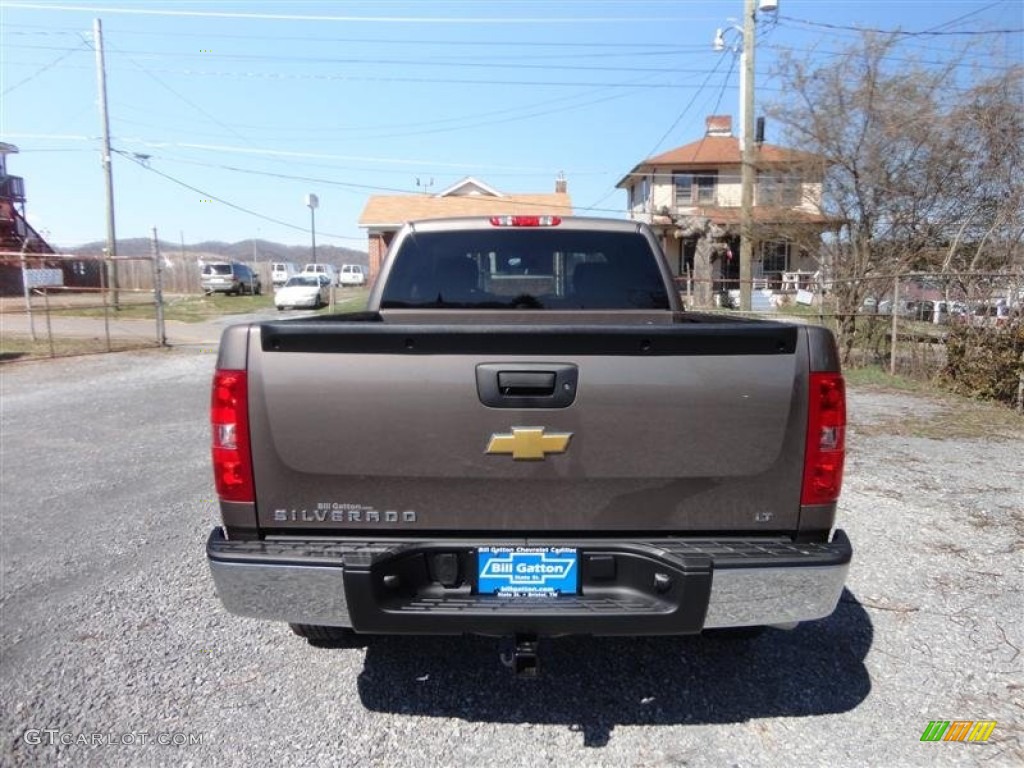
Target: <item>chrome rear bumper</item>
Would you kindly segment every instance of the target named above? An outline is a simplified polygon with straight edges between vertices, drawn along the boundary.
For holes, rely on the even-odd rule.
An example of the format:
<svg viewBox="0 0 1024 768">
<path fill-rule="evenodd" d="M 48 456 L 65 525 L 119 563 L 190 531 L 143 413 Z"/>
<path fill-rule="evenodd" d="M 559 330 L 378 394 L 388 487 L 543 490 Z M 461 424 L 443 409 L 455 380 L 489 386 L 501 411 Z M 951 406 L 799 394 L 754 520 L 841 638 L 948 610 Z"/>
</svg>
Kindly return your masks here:
<svg viewBox="0 0 1024 768">
<path fill-rule="evenodd" d="M 635 557 L 672 572 L 681 586 L 678 596 L 649 594 L 625 584 L 610 593 L 614 599 L 587 599 L 588 588 L 580 598 L 518 602 L 473 596 L 469 584 L 460 592 L 435 591 L 428 595 L 411 595 L 403 602 L 386 596 L 378 584 L 389 564 L 446 548 L 471 549 L 475 543 L 459 540 L 436 541 L 304 540 L 227 541 L 217 528 L 208 540 L 207 555 L 218 594 L 227 611 L 243 616 L 302 624 L 354 627 L 357 631 L 435 634 L 502 633 L 509 627 L 522 627 L 543 634 L 577 633 L 629 635 L 686 633 L 711 628 L 788 624 L 824 618 L 833 612 L 841 595 L 853 552 L 848 537 L 839 530 L 829 543 L 797 544 L 782 540 L 637 540 L 529 541 L 535 545 L 568 545 L 627 558 Z"/>
</svg>

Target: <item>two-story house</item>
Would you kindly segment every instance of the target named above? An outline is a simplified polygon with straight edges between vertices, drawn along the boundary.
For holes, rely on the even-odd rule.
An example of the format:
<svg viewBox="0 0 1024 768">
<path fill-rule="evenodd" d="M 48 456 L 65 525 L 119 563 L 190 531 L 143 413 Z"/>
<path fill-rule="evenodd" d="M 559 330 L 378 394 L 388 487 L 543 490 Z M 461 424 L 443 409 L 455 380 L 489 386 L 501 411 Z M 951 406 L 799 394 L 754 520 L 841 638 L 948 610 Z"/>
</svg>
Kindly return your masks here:
<svg viewBox="0 0 1024 768">
<path fill-rule="evenodd" d="M 741 151 L 739 139 L 733 135 L 731 116 L 711 116 L 706 119 L 706 133 L 701 139 L 642 161 L 616 184 L 627 192 L 629 217 L 650 224 L 658 235 L 674 272 L 689 289 L 693 281 L 713 281 L 715 291 L 738 287 L 741 208 Z M 824 164 L 818 156 L 760 142 L 755 148 L 756 180 L 752 213 L 754 242 L 752 272 L 755 288 L 789 289 L 808 282 L 819 267 L 817 260 L 822 233 L 833 225 L 820 209 Z M 713 243 L 709 275 L 703 274 L 697 255 L 702 238 Z"/>
<path fill-rule="evenodd" d="M 467 177 L 435 194 L 376 195 L 369 198 L 359 219 L 359 226 L 367 229 L 370 278 L 371 284 L 379 272 L 388 247 L 398 230 L 406 221 L 461 216 L 519 215 L 571 215 L 573 211 L 565 177 L 556 178 L 554 193 L 508 194 L 472 177 Z"/>
</svg>

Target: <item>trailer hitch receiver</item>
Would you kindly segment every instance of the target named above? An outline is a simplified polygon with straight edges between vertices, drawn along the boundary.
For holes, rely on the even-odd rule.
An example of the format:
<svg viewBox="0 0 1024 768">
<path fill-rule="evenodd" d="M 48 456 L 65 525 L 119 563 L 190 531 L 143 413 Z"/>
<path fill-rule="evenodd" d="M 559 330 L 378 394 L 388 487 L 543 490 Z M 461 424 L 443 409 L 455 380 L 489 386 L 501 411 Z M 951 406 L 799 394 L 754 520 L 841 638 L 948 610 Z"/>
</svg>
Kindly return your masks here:
<svg viewBox="0 0 1024 768">
<path fill-rule="evenodd" d="M 516 677 L 520 679 L 536 679 L 539 675 L 538 638 L 534 634 L 516 634 L 511 639 L 512 651 L 503 651 L 500 656 L 502 663 L 512 669 Z"/>
</svg>

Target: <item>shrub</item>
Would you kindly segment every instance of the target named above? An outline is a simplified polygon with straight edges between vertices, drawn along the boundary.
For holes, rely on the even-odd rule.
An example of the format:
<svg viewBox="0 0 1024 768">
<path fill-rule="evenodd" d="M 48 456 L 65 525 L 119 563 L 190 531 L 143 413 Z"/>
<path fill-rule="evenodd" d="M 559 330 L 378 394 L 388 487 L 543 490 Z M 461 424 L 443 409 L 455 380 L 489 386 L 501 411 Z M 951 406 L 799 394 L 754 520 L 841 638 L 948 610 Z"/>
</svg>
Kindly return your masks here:
<svg viewBox="0 0 1024 768">
<path fill-rule="evenodd" d="M 1024 373 L 1024 320 L 1017 316 L 1009 325 L 998 327 L 981 327 L 957 326 L 950 329 L 946 344 L 947 362 L 942 374 L 942 382 L 955 392 L 976 398 L 989 399 L 1011 404 L 1016 401 L 1020 378 Z"/>
</svg>

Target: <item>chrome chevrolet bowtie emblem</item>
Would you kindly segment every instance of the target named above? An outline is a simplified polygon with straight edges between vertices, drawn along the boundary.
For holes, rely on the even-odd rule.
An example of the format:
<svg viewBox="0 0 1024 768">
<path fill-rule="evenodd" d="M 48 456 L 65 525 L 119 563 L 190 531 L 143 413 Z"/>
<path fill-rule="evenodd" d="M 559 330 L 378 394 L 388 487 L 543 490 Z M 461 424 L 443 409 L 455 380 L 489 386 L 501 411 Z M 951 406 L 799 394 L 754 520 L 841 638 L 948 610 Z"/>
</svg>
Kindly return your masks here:
<svg viewBox="0 0 1024 768">
<path fill-rule="evenodd" d="M 530 427 L 528 428 L 512 428 L 511 434 L 493 434 L 486 449 L 487 454 L 511 455 L 514 460 L 544 460 L 549 453 L 565 453 L 573 433 L 556 433 L 546 434 L 543 427 Z"/>
</svg>

